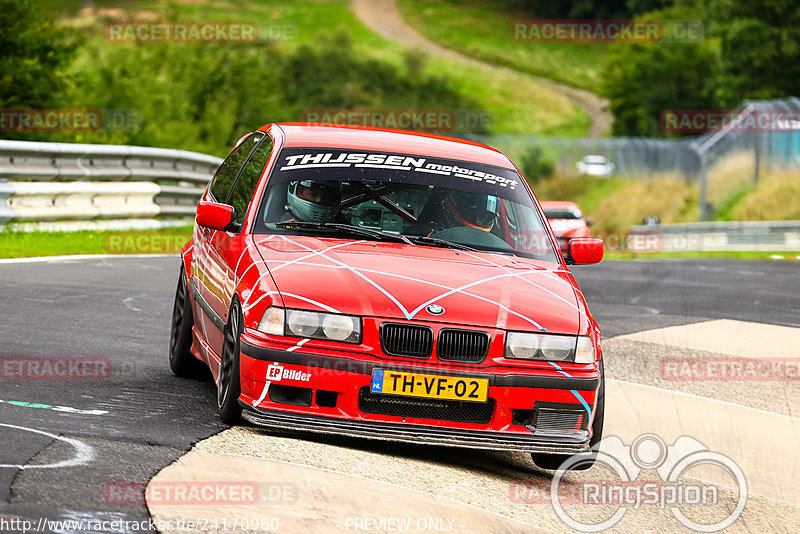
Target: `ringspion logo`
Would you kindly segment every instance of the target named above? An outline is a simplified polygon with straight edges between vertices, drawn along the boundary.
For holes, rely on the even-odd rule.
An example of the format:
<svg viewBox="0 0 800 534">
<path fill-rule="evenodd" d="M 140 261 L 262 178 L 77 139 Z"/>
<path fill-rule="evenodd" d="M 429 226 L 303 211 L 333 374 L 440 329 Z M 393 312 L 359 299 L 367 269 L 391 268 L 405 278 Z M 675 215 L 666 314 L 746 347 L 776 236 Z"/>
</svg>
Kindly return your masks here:
<svg viewBox="0 0 800 534">
<path fill-rule="evenodd" d="M 679 436 L 671 446 L 656 434 L 641 434 L 628 446 L 617 436 L 606 437 L 593 447 L 590 453 L 574 455 L 565 460 L 554 474 L 549 493 L 552 505 L 559 518 L 569 527 L 580 532 L 599 532 L 612 528 L 619 523 L 628 512 L 647 506 L 668 510 L 681 525 L 698 532 L 715 532 L 726 528 L 737 521 L 744 509 L 747 499 L 747 481 L 741 468 L 729 457 L 711 450 L 698 440 L 688 436 Z M 565 478 L 566 474 L 588 460 L 591 455 L 595 455 L 594 468 L 609 472 L 609 478 L 603 480 L 573 481 Z M 723 476 L 727 484 L 715 483 L 691 475 L 697 467 Z M 685 513 L 698 505 L 713 513 L 700 518 Z M 730 491 L 730 487 L 736 493 L 735 505 L 720 497 L 721 493 Z M 590 515 L 586 517 L 587 505 L 599 505 Z M 574 504 L 577 484 L 579 499 L 578 506 L 564 506 Z M 649 479 L 645 473 L 655 471 L 657 479 Z M 562 485 L 570 486 L 572 491 L 563 491 Z"/>
</svg>

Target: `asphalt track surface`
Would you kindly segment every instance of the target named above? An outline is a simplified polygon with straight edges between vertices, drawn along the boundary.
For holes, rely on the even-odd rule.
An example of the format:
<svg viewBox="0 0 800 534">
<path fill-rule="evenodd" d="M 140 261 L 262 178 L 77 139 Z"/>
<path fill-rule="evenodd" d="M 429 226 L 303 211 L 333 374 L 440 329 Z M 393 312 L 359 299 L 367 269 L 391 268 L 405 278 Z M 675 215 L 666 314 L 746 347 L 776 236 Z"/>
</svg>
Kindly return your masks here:
<svg viewBox="0 0 800 534">
<path fill-rule="evenodd" d="M 89 257 L 81 259 L 0 263 L 0 356 L 4 361 L 45 357 L 76 357 L 107 358 L 111 371 L 84 380 L 0 380 L 0 521 L 15 518 L 146 520 L 150 517 L 145 503 L 120 504 L 108 495 L 109 484 L 145 482 L 188 451 L 193 444 L 228 428 L 217 420 L 214 387 L 210 381 L 178 379 L 171 374 L 167 361 L 168 329 L 179 262 L 178 257 Z M 744 262 L 722 260 L 662 261 L 605 262 L 600 265 L 572 268 L 605 338 L 719 318 L 800 327 L 800 266 L 796 261 Z M 362 442 L 367 451 L 385 452 L 391 449 L 382 443 Z"/>
</svg>

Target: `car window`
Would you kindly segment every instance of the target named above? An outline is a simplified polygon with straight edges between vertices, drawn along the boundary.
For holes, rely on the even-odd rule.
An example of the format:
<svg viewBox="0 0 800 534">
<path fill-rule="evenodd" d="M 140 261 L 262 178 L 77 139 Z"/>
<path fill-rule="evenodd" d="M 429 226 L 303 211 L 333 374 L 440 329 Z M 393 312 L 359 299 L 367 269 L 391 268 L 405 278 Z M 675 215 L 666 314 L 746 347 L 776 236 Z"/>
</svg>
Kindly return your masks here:
<svg viewBox="0 0 800 534">
<path fill-rule="evenodd" d="M 472 162 L 396 153 L 360 152 L 331 148 L 283 148 L 279 155 L 262 200 L 254 233 L 315 233 L 330 236 L 330 228 L 286 227 L 285 223 L 298 222 L 314 224 L 334 223 L 409 237 L 432 238 L 491 252 L 520 255 L 553 262 L 559 261 L 545 223 L 518 173 L 514 170 Z"/>
<path fill-rule="evenodd" d="M 560 219 L 573 220 L 582 219 L 582 214 L 579 209 L 571 208 L 565 208 L 563 209 L 545 209 L 544 211 L 547 218 L 551 220 L 558 220 Z"/>
<path fill-rule="evenodd" d="M 253 149 L 264 136 L 264 132 L 256 132 L 247 138 L 228 156 L 218 169 L 213 181 L 211 188 L 211 194 L 216 202 L 226 203 L 232 186 L 242 166 Z"/>
<path fill-rule="evenodd" d="M 265 166 L 269 158 L 273 148 L 273 143 L 271 138 L 267 136 L 258 146 L 249 158 L 230 193 L 227 203 L 234 207 L 234 214 L 232 222 L 238 224 L 242 224 L 248 207 Z"/>
</svg>

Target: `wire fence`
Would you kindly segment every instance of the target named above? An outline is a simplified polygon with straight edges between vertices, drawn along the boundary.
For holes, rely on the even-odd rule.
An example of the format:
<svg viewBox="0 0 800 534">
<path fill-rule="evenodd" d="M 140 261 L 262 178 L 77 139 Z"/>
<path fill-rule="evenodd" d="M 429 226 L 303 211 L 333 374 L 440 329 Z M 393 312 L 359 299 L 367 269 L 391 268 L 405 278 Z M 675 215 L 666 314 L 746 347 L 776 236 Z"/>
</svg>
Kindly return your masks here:
<svg viewBox="0 0 800 534">
<path fill-rule="evenodd" d="M 556 172 L 561 175 L 594 174 L 601 177 L 614 176 L 629 179 L 644 179 L 667 176 L 680 177 L 689 182 L 699 182 L 701 201 L 701 221 L 709 217 L 711 208 L 706 197 L 709 172 L 729 162 L 727 173 L 732 184 L 741 184 L 744 179 L 757 185 L 765 169 L 792 169 L 800 166 L 800 98 L 791 97 L 784 99 L 748 101 L 735 110 L 667 110 L 662 116 L 662 127 L 670 131 L 685 133 L 711 129 L 706 133 L 677 139 L 635 138 L 564 138 L 497 134 L 464 136 L 470 139 L 494 146 L 508 153 L 516 161 L 520 161 L 521 156 L 535 147 L 541 150 L 543 157 L 555 163 Z M 602 156 L 609 163 L 604 172 L 602 166 L 595 166 L 595 172 L 580 163 L 588 156 Z"/>
</svg>

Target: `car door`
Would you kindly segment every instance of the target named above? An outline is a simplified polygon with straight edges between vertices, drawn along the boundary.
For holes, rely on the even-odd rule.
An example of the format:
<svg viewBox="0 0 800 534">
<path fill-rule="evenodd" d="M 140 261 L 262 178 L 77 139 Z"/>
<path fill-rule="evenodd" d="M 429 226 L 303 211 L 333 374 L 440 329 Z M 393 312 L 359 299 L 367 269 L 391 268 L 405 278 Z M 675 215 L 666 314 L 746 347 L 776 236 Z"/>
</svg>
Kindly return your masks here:
<svg viewBox="0 0 800 534">
<path fill-rule="evenodd" d="M 245 238 L 241 230 L 243 224 L 255 191 L 273 149 L 272 139 L 262 132 L 258 132 L 246 141 L 257 145 L 243 166 L 224 203 L 235 207 L 230 231 L 212 231 L 209 241 L 209 275 L 206 281 L 210 295 L 209 303 L 215 313 L 226 322 L 235 288 L 236 266 L 245 247 L 243 242 Z M 221 353 L 223 337 L 208 342 L 218 357 Z"/>
<path fill-rule="evenodd" d="M 195 225 L 194 234 L 194 249 L 192 259 L 192 274 L 191 281 L 200 297 L 195 299 L 194 314 L 195 322 L 200 328 L 200 334 L 209 347 L 221 347 L 222 333 L 220 329 L 222 318 L 214 315 L 213 310 L 219 309 L 213 304 L 221 299 L 222 295 L 215 295 L 213 281 L 219 263 L 210 243 L 217 231 Z M 239 143 L 219 167 L 203 200 L 225 203 L 239 173 L 256 145 L 263 137 L 263 133 L 257 132 L 248 136 Z M 209 355 L 205 354 L 207 361 Z"/>
</svg>

